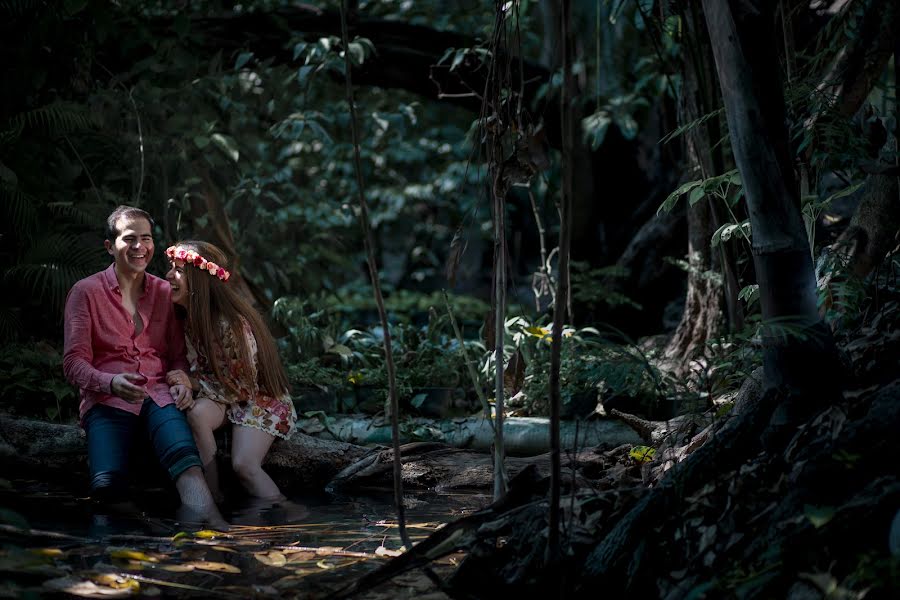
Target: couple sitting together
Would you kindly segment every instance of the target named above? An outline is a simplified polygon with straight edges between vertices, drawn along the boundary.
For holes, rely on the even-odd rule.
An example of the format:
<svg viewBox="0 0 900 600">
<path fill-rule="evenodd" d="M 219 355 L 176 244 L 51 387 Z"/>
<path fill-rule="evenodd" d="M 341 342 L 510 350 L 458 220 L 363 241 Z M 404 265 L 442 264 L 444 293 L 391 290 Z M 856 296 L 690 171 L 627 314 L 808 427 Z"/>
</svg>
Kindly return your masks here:
<svg viewBox="0 0 900 600">
<path fill-rule="evenodd" d="M 233 289 L 225 255 L 211 243 L 184 241 L 166 250 L 170 267 L 164 280 L 145 272 L 154 255 L 153 222 L 149 214 L 135 207 L 120 206 L 108 217 L 105 247 L 115 261 L 109 268 L 77 282 L 67 296 L 65 311 L 65 344 L 63 368 L 68 381 L 80 388 L 80 419 L 86 433 L 92 493 L 96 499 L 114 504 L 127 500 L 129 452 L 135 439 L 147 439 L 177 488 L 183 508 L 190 517 L 222 523 L 214 502 L 220 501 L 214 431 L 230 421 L 232 425 L 231 461 L 240 482 L 254 498 L 284 499 L 276 485 L 260 466 L 275 437 L 288 438 L 295 426 L 296 414 L 289 393 L 289 385 L 274 341 L 259 313 Z"/>
</svg>

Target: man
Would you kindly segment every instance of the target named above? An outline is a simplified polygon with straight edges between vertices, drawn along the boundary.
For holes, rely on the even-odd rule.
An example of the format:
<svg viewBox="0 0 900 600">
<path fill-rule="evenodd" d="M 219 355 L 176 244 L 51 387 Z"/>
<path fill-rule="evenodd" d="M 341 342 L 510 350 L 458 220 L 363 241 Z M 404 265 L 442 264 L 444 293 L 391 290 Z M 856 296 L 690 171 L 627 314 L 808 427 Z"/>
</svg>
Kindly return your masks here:
<svg viewBox="0 0 900 600">
<path fill-rule="evenodd" d="M 63 368 L 68 381 L 80 388 L 80 418 L 87 435 L 92 494 L 96 499 L 113 504 L 124 501 L 128 483 L 127 470 L 130 446 L 137 436 L 148 437 L 158 459 L 174 481 L 187 514 L 223 524 L 203 476 L 199 454 L 186 419 L 180 409 L 189 409 L 193 401 L 190 390 L 178 385 L 170 387 L 166 384 L 166 373 L 173 369 L 187 369 L 183 331 L 174 314 L 168 282 L 145 272 L 154 254 L 153 222 L 149 214 L 135 207 L 120 206 L 111 213 L 107 221 L 106 250 L 115 260 L 109 268 L 77 282 L 68 294 L 65 310 L 65 342 Z"/>
</svg>

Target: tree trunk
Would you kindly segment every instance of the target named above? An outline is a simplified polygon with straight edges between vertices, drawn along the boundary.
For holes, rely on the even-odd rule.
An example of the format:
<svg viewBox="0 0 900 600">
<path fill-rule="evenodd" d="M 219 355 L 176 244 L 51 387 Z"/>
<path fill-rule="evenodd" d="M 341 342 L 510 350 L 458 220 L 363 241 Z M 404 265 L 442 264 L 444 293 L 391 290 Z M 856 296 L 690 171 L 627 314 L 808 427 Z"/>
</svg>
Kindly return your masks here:
<svg viewBox="0 0 900 600">
<path fill-rule="evenodd" d="M 799 195 L 794 176 L 785 121 L 785 110 L 770 11 L 760 6 L 743 4 L 733 17 L 729 3 L 716 0 L 702 0 L 723 96 L 733 152 L 742 178 L 752 231 L 752 248 L 759 285 L 764 329 L 764 367 L 767 386 L 782 389 L 790 399 L 779 412 L 777 422 L 782 425 L 804 416 L 805 410 L 793 416 L 791 410 L 807 403 L 793 402 L 802 398 L 808 401 L 817 389 L 823 394 L 818 400 L 832 399 L 835 392 L 831 337 L 820 321 L 816 304 L 815 277 L 799 203 Z"/>
<path fill-rule="evenodd" d="M 688 265 L 687 291 L 682 318 L 665 352 L 666 357 L 684 367 L 704 349 L 707 340 L 718 335 L 721 321 L 721 287 L 710 275 L 713 268 L 713 258 L 709 242 L 714 230 L 711 203 L 720 201 L 715 198 L 701 200 L 687 207 L 688 241 Z M 710 77 L 706 57 L 707 47 L 702 40 L 702 31 L 693 30 L 691 18 L 686 18 L 686 36 L 696 49 L 683 60 L 682 87 L 678 108 L 679 127 L 694 122 L 711 109 L 705 100 L 707 95 L 703 89 L 703 80 Z M 708 128 L 704 124 L 692 127 L 683 137 L 688 179 L 707 178 L 715 175 Z M 704 70 L 702 77 L 698 70 Z"/>
</svg>

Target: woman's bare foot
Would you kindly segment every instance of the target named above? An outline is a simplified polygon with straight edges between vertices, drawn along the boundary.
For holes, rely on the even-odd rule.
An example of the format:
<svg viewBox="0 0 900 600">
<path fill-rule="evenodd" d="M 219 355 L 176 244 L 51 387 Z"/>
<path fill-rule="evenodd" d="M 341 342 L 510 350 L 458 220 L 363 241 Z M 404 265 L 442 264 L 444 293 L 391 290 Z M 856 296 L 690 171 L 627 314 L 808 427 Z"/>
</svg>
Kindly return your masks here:
<svg viewBox="0 0 900 600">
<path fill-rule="evenodd" d="M 216 506 L 193 506 L 182 504 L 176 512 L 176 517 L 180 522 L 201 528 L 209 528 L 218 531 L 227 532 L 230 528 L 230 524 L 224 519 Z"/>
</svg>

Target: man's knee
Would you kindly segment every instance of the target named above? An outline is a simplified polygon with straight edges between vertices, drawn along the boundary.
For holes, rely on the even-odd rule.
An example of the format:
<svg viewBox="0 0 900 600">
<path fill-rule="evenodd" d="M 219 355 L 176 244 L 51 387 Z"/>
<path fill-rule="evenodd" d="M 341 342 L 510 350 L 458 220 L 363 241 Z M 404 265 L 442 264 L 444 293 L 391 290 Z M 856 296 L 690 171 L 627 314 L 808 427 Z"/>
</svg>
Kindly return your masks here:
<svg viewBox="0 0 900 600">
<path fill-rule="evenodd" d="M 192 431 L 182 413 L 173 404 L 165 407 L 152 407 L 148 413 L 148 428 L 153 446 L 159 461 L 168 472 L 171 478 L 175 480 L 185 471 L 193 466 L 203 467 Z"/>
<path fill-rule="evenodd" d="M 92 474 L 91 485 L 91 495 L 93 499 L 105 503 L 115 503 L 123 501 L 127 499 L 128 493 L 127 476 L 125 472 L 121 471 L 101 471 Z"/>
</svg>

